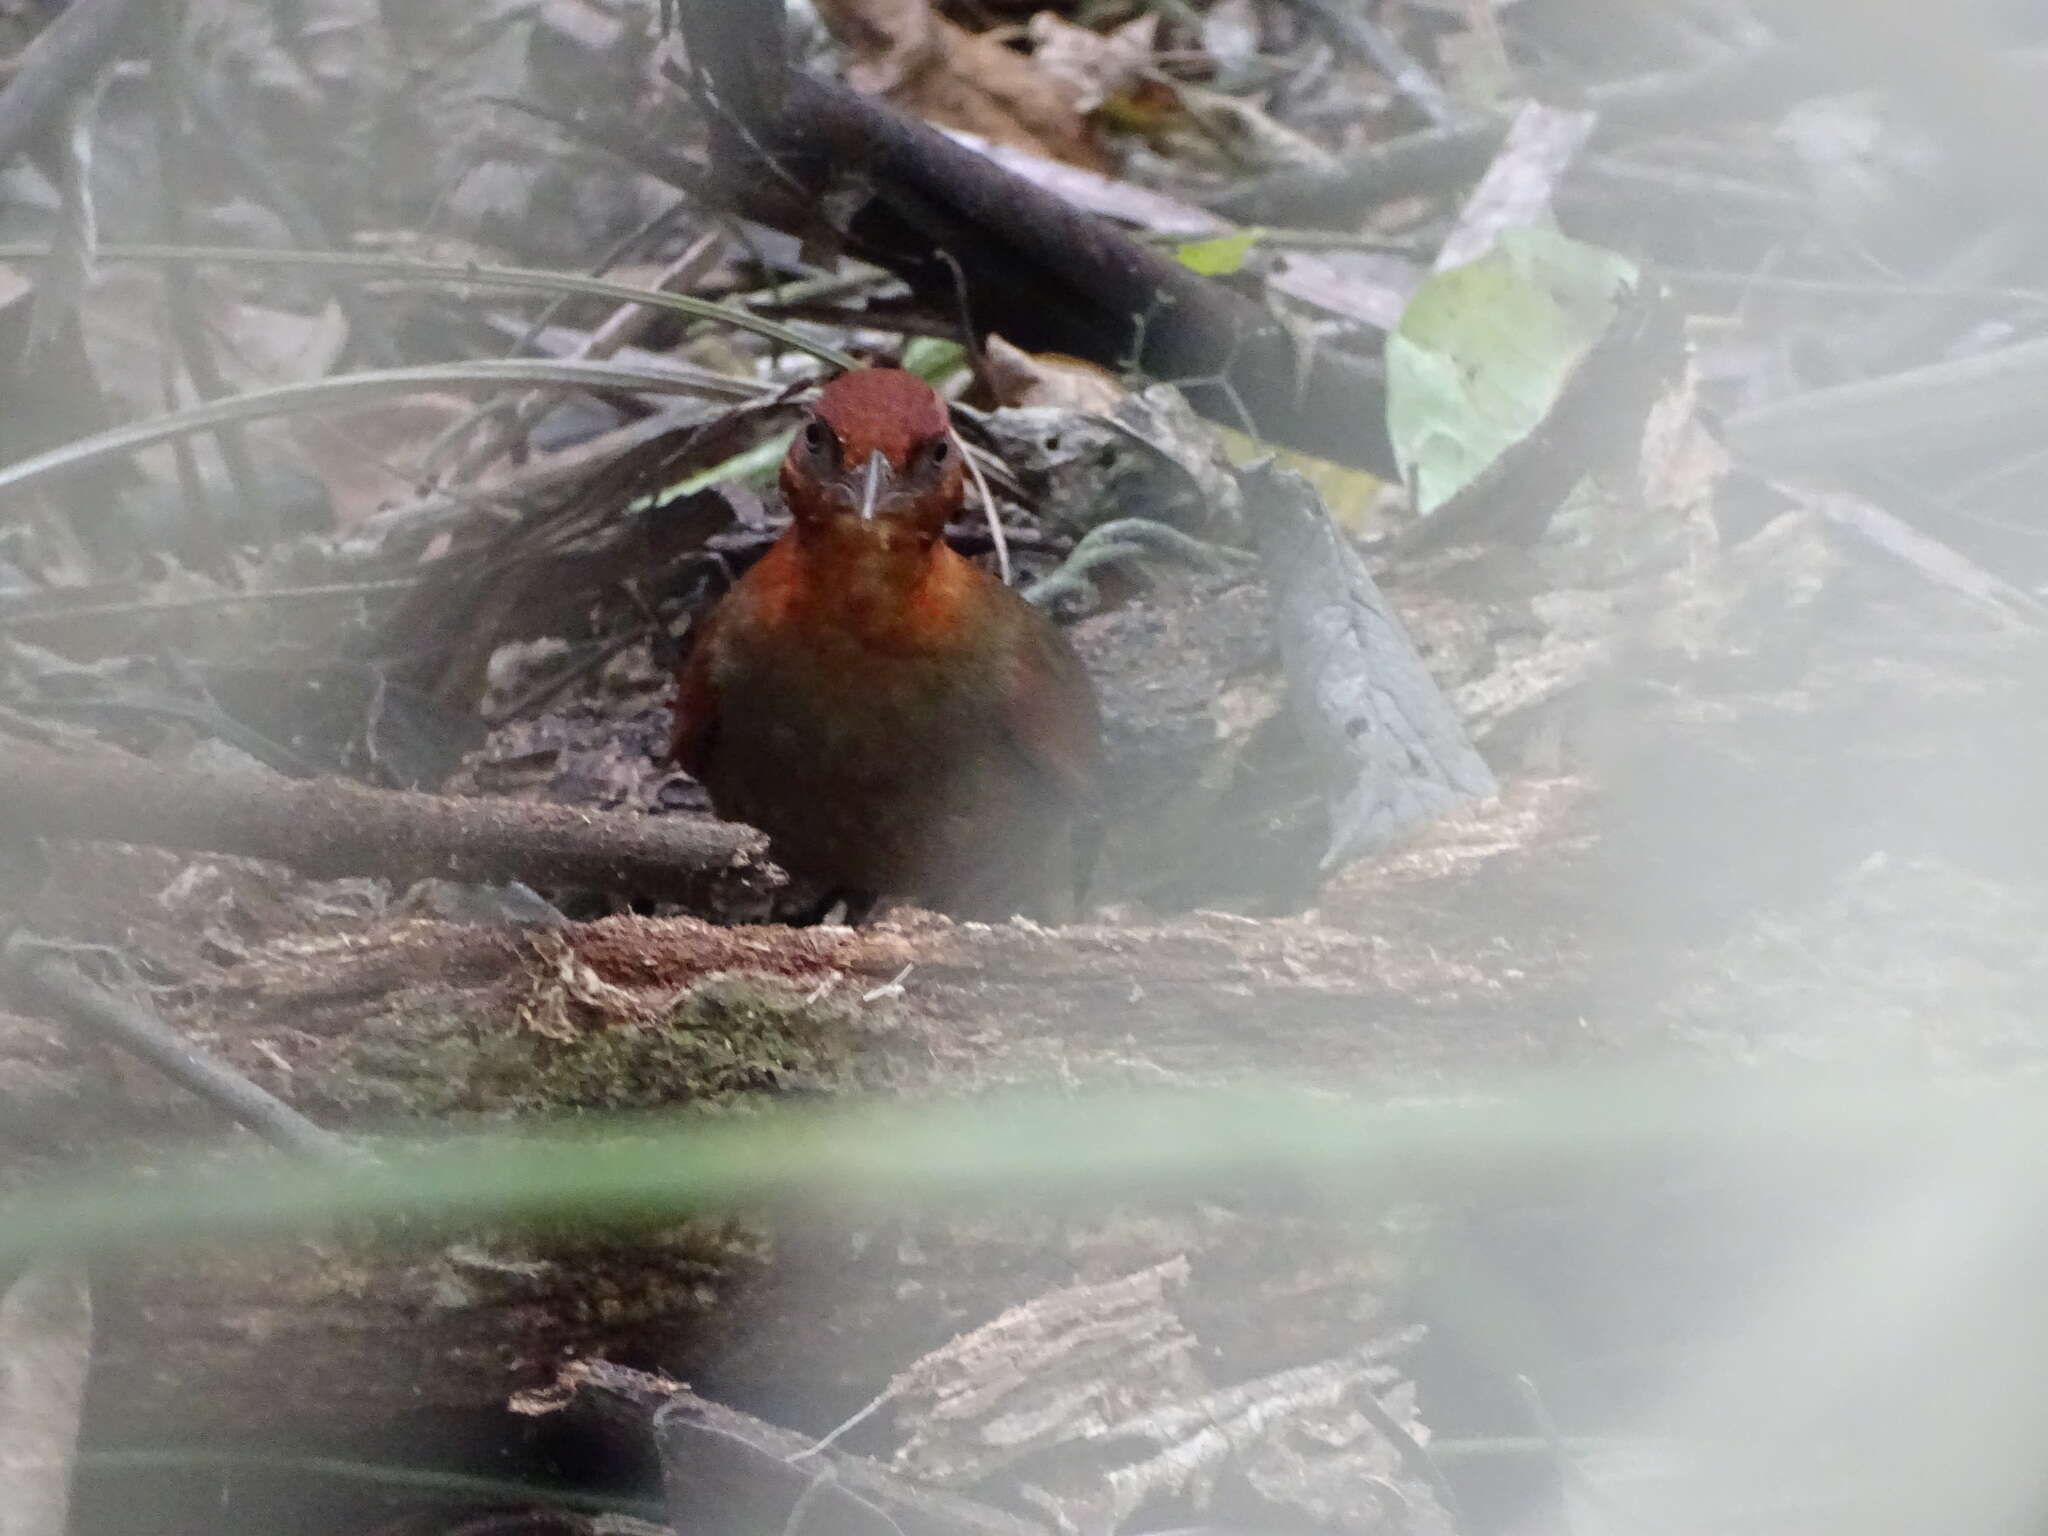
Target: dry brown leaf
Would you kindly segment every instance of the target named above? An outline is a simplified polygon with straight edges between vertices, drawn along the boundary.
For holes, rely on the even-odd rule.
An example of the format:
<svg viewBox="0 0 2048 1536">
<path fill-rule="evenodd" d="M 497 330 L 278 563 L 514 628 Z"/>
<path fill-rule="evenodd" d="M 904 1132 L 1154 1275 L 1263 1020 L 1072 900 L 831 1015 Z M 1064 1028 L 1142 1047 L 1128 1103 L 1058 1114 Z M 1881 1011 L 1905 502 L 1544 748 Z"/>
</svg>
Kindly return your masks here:
<svg viewBox="0 0 2048 1536">
<path fill-rule="evenodd" d="M 995 404 L 1002 407 L 1043 407 L 1104 414 L 1113 414 L 1130 392 L 1112 375 L 1095 365 L 1057 354 L 1031 354 L 992 333 L 986 343 L 987 378 L 996 395 Z"/>
<path fill-rule="evenodd" d="M 1138 83 L 1155 50 L 1159 14 L 1152 11 L 1105 34 L 1070 22 L 1049 11 L 1041 11 L 1032 17 L 1027 30 L 1033 45 L 1032 60 L 1043 75 L 1066 89 L 1075 110 L 1085 114 Z"/>
<path fill-rule="evenodd" d="M 938 36 L 940 21 L 925 0 L 821 0 L 816 9 L 851 57 L 846 72 L 847 83 L 865 94 L 889 95 L 903 89 L 914 76 L 934 65 L 941 48 Z"/>
<path fill-rule="evenodd" d="M 926 0 L 816 0 L 819 15 L 852 57 L 846 75 L 855 88 L 881 95 L 894 106 L 926 120 L 1091 169 L 1106 170 L 1108 162 L 1065 87 L 1051 79 L 1033 61 L 989 37 L 969 32 L 936 14 Z"/>
<path fill-rule="evenodd" d="M 1285 124 L 1249 100 L 1187 82 L 1176 82 L 1171 88 L 1178 108 L 1192 126 L 1183 133 L 1172 133 L 1164 152 L 1195 161 L 1209 161 L 1224 170 L 1301 170 L 1324 174 L 1335 170 L 1337 158 L 1311 138 Z"/>
<path fill-rule="evenodd" d="M 413 473 L 424 450 L 444 429 L 473 408 L 471 402 L 455 396 L 429 396 L 388 403 L 338 416 L 304 416 L 245 424 L 241 431 L 261 458 L 302 467 L 324 483 L 335 518 L 345 528 L 415 488 Z M 214 363 L 226 385 L 236 393 L 316 380 L 330 374 L 349 337 L 341 307 L 331 299 L 315 312 L 303 313 L 240 301 L 224 281 L 200 272 L 190 284 Z M 160 274 L 138 267 L 111 267 L 98 274 L 80 312 L 87 353 L 122 418 L 144 418 L 164 410 L 163 383 L 167 369 L 180 377 L 180 404 L 195 402 L 164 323 L 164 293 Z M 169 458 L 162 451 L 141 461 L 157 475 L 169 478 Z"/>
<path fill-rule="evenodd" d="M 375 513 L 418 492 L 417 468 L 431 445 L 451 426 L 473 413 L 476 402 L 456 395 L 434 394 L 389 401 L 350 411 L 345 417 L 299 416 L 284 422 L 300 464 L 325 484 L 337 528 L 352 528 Z"/>
<path fill-rule="evenodd" d="M 339 304 L 330 299 L 317 314 L 307 315 L 266 307 L 231 302 L 220 305 L 212 317 L 212 333 L 219 343 L 216 362 L 226 382 L 240 390 L 253 390 L 279 384 L 309 382 L 328 376 L 348 340 L 348 326 Z"/>
<path fill-rule="evenodd" d="M 1645 510 L 1678 523 L 1707 519 L 1715 496 L 1730 467 L 1730 457 L 1718 438 L 1699 421 L 1696 369 L 1689 366 L 1681 380 L 1652 406 L 1645 419 L 1641 449 L 1638 492 Z"/>
</svg>

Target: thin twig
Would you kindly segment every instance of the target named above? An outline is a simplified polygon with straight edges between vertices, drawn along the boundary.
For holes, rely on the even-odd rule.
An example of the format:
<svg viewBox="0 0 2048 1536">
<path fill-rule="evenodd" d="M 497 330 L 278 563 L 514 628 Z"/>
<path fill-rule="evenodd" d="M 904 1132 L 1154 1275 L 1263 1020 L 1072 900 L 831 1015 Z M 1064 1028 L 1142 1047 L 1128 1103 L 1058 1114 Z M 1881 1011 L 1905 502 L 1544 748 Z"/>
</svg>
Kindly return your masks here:
<svg viewBox="0 0 2048 1536">
<path fill-rule="evenodd" d="M 218 580 L 234 580 L 236 575 L 223 525 L 201 475 L 191 436 L 181 434 L 170 440 L 170 450 L 194 561 Z M 175 413 L 180 405 L 175 352 L 168 347 L 160 350 L 158 361 L 158 384 L 166 412 Z"/>
<path fill-rule="evenodd" d="M 297 247 L 306 251 L 333 249 L 345 241 L 316 205 L 303 196 L 275 164 L 264 136 L 245 132 L 246 113 L 234 112 L 219 99 L 217 83 L 194 70 L 187 41 L 181 38 L 179 55 L 186 99 L 195 126 L 234 175 L 242 181 L 255 200 L 274 211 Z M 350 341 L 360 356 L 377 365 L 394 366 L 402 356 L 382 316 L 358 290 L 337 279 L 328 286 L 348 325 Z"/>
<path fill-rule="evenodd" d="M 1646 1527 L 1653 1532 L 1670 1532 L 1669 1522 L 1650 1517 L 1638 1509 L 1624 1507 L 1588 1473 L 1571 1451 L 1532 1377 L 1519 1373 L 1513 1380 L 1534 1427 L 1545 1444 L 1561 1485 L 1568 1485 L 1616 1519 L 1619 1529 Z M 1564 1522 L 1567 1536 L 1573 1536 L 1567 1510 Z"/>
<path fill-rule="evenodd" d="M 1440 191 L 1486 169 L 1506 131 L 1509 119 L 1495 114 L 1390 140 L 1347 158 L 1336 171 L 1285 171 L 1233 189 L 1214 200 L 1215 209 L 1246 222 L 1275 221 L 1343 225 L 1382 201 L 1419 192 Z M 1654 73 L 1597 85 L 1586 91 L 1585 104 L 1601 114 L 1597 138 L 1698 126 L 1717 117 L 1761 110 L 1828 87 L 1843 72 L 1825 55 L 1783 45 L 1747 51 L 1694 68 Z"/>
<path fill-rule="evenodd" d="M 1368 18 L 1354 0 L 1294 0 L 1343 49 L 1378 69 L 1395 89 L 1408 98 L 1431 124 L 1443 128 L 1471 115 L 1452 100 L 1425 67 L 1382 26 Z"/>
<path fill-rule="evenodd" d="M 366 279 L 379 276 L 403 280 L 460 284 L 481 288 L 585 295 L 670 310 L 751 331 L 842 369 L 860 366 L 849 354 L 745 310 L 717 302 L 566 273 L 474 263 L 441 263 L 357 252 L 284 250 L 205 246 L 173 246 L 146 244 L 102 244 L 97 254 L 102 261 L 193 262 L 314 269 Z M 37 259 L 48 255 L 48 242 L 0 242 L 0 261 Z"/>
<path fill-rule="evenodd" d="M 1866 302 L 1887 299 L 1932 299 L 2000 305 L 2020 304 L 2035 308 L 2048 307 L 2048 289 L 1901 282 L 1853 278 L 1831 279 L 1659 264 L 1654 270 L 1655 275 L 1673 284 L 1689 284 L 1742 291 L 1779 292 Z"/>
<path fill-rule="evenodd" d="M 426 1467 L 269 1451 L 224 1450 L 189 1446 L 86 1449 L 80 1456 L 81 1466 L 101 1476 L 172 1471 L 182 1473 L 204 1472 L 225 1480 L 229 1476 L 288 1477 L 301 1487 L 310 1481 L 354 1485 L 376 1490 L 389 1499 L 400 1494 L 501 1504 L 540 1499 L 561 1508 L 597 1514 L 616 1513 L 654 1518 L 666 1514 L 666 1507 L 654 1501 L 511 1479 L 459 1473 Z"/>
<path fill-rule="evenodd" d="M 358 1156 L 345 1142 L 174 1032 L 157 1014 L 86 979 L 62 948 L 18 930 L 8 936 L 2 953 L 13 975 L 38 1002 L 57 1011 L 71 1023 L 142 1060 L 278 1148 L 312 1161 L 352 1160 Z"/>
<path fill-rule="evenodd" d="M 163 442 L 176 442 L 225 422 L 271 418 L 341 408 L 434 388 L 501 387 L 507 384 L 566 384 L 574 387 L 695 396 L 742 402 L 758 400 L 763 392 L 757 384 L 700 370 L 635 368 L 611 363 L 492 359 L 465 363 L 380 370 L 273 387 L 113 428 L 0 467 L 0 490 L 16 490 L 30 483 L 77 472 Z"/>
<path fill-rule="evenodd" d="M 1428 1451 L 1407 1428 L 1394 1418 L 1380 1403 L 1368 1384 L 1349 1398 L 1380 1433 L 1392 1443 L 1409 1472 L 1427 1482 L 1450 1519 L 1451 1527 L 1459 1532 L 1473 1529 L 1465 1519 L 1454 1487 Z"/>
<path fill-rule="evenodd" d="M 1256 564 L 1255 555 L 1203 541 L 1167 524 L 1144 518 L 1120 518 L 1098 525 L 1081 538 L 1061 565 L 1023 591 L 1026 601 L 1042 607 L 1069 595 L 1086 595 L 1092 588 L 1088 573 L 1107 564 L 1151 554 L 1164 554 L 1214 572 Z"/>
<path fill-rule="evenodd" d="M 486 723 L 494 726 L 523 716 L 542 707 L 561 692 L 587 677 L 636 644 L 648 638 L 652 627 L 643 623 L 591 648 L 569 665 L 545 676 L 486 717 Z"/>
<path fill-rule="evenodd" d="M 977 491 L 996 556 L 1000 581 L 1006 586 L 1013 585 L 1013 571 L 1006 531 L 999 514 L 997 504 L 981 466 L 957 430 L 949 425 L 949 432 L 956 449 L 961 455 Z"/>
<path fill-rule="evenodd" d="M 159 0 L 153 21 L 152 82 L 162 183 L 158 223 L 165 243 L 176 246 L 185 240 L 184 213 L 190 198 L 183 102 L 182 36 L 184 17 L 183 0 Z M 172 262 L 164 271 L 164 308 L 171 336 L 195 394 L 203 401 L 219 400 L 232 392 L 215 363 L 190 267 Z M 250 541 L 266 547 L 278 538 L 279 524 L 261 493 L 246 439 L 238 425 L 225 424 L 213 433 L 230 486 L 240 507 L 243 531 L 253 536 Z"/>
<path fill-rule="evenodd" d="M 78 620 L 133 617 L 156 614 L 262 604 L 350 598 L 415 590 L 423 578 L 406 577 L 347 583 L 322 584 L 197 595 L 189 597 L 44 608 L 29 612 L 0 612 L 0 630 L 27 628 Z"/>
<path fill-rule="evenodd" d="M 897 1385 L 893 1382 L 883 1392 L 816 1441 L 784 1458 L 787 1463 L 794 1464 L 830 1449 L 847 1434 L 894 1401 L 898 1395 Z"/>
<path fill-rule="evenodd" d="M 1189 404 L 1212 417 L 1249 400 L 1262 434 L 1291 448 L 1383 473 L 1393 461 L 1383 428 L 1384 370 L 1380 360 L 1333 346 L 1311 346 L 1251 299 L 1172 260 L 921 122 L 845 87 L 796 71 L 782 82 L 782 107 L 737 135 L 712 122 L 711 177 L 639 117 L 600 108 L 571 125 L 579 136 L 666 180 L 700 187 L 742 216 L 800 236 L 823 234 L 824 214 L 854 255 L 892 270 L 916 291 L 936 301 L 953 290 L 952 277 L 933 252 L 950 250 L 966 272 L 976 325 L 1033 352 L 1063 352 L 1108 366 L 1140 347 L 1138 361 L 1156 379 L 1190 379 Z M 684 11 L 722 25 L 729 9 L 694 0 Z M 749 6 L 745 12 L 771 26 L 778 8 Z"/>
<path fill-rule="evenodd" d="M 69 104 L 116 54 L 142 5 L 140 0 L 74 0 L 26 49 L 0 97 L 0 166 L 4 166 L 56 122 Z"/>
<path fill-rule="evenodd" d="M 688 197 L 678 197 L 667 207 L 613 242 L 590 267 L 589 276 L 601 278 L 610 272 L 634 250 L 666 233 L 693 205 Z M 573 296 L 559 295 L 545 303 L 523 333 L 507 352 L 507 356 L 523 355 L 533 347 L 548 325 L 553 323 Z"/>
<path fill-rule="evenodd" d="M 560 391 L 534 390 L 513 401 L 494 429 L 484 432 L 444 478 L 458 483 L 473 479 L 518 436 L 562 396 Z M 608 359 L 640 337 L 653 322 L 658 312 L 636 301 L 619 305 L 607 319 L 587 334 L 570 355 L 576 359 Z M 660 273 L 653 286 L 658 291 L 685 291 L 710 269 L 722 252 L 723 233 L 715 229 L 703 235 Z"/>
<path fill-rule="evenodd" d="M 446 453 L 481 421 L 505 408 L 505 400 L 493 400 L 476 406 L 436 437 L 420 457 L 418 477 L 423 480 L 442 480 L 445 486 L 471 477 L 457 472 L 443 478 L 438 467 Z M 654 237 L 690 206 L 689 198 L 678 198 L 667 208 L 613 243 L 592 266 L 590 276 L 602 277 L 643 240 Z M 548 299 L 505 353 L 508 358 L 529 355 L 542 334 L 572 300 L 573 294 L 558 294 Z"/>
</svg>

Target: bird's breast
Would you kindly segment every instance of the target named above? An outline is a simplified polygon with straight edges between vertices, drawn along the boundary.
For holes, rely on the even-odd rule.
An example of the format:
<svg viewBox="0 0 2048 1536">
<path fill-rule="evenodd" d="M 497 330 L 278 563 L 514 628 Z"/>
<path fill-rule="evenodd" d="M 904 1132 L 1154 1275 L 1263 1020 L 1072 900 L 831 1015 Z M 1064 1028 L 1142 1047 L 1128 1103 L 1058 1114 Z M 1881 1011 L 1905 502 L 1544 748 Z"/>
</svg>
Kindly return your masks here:
<svg viewBox="0 0 2048 1536">
<path fill-rule="evenodd" d="M 1009 741 L 998 692 L 990 687 L 985 660 L 968 654 L 876 651 L 852 636 L 767 633 L 728 650 L 713 674 L 722 702 L 718 741 L 707 765 L 706 783 L 721 814 L 754 824 L 770 835 L 779 857 L 801 874 L 835 883 L 902 894 L 928 894 L 956 886 L 975 867 L 1002 864 L 1010 844 L 1043 839 L 1065 811 Z"/>
</svg>

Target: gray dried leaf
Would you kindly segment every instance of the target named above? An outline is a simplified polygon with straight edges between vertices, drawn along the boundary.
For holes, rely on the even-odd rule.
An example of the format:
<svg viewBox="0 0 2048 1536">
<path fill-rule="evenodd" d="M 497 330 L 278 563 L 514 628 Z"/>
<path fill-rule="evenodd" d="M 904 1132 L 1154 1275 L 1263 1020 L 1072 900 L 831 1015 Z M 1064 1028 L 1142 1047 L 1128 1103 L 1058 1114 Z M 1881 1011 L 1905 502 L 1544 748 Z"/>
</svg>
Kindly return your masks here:
<svg viewBox="0 0 2048 1536">
<path fill-rule="evenodd" d="M 1312 486 L 1298 475 L 1270 469 L 1246 478 L 1256 495 L 1253 524 L 1265 570 L 1293 711 L 1305 738 L 1328 766 L 1331 836 L 1324 868 L 1379 849 L 1466 802 L 1498 792 L 1493 774 L 1468 737 L 1465 726 L 1424 665 L 1406 631 L 1355 552 L 1333 525 Z"/>
<path fill-rule="evenodd" d="M 986 425 L 1006 461 L 1035 495 L 1039 512 L 1051 526 L 1079 533 L 1114 518 L 1145 517 L 1190 532 L 1234 528 L 1242 516 L 1242 496 L 1212 428 L 1195 415 L 1178 390 L 1164 384 L 1127 395 L 1111 414 L 1033 407 L 999 410 L 986 417 Z"/>
<path fill-rule="evenodd" d="M 1531 100 L 1518 111 L 1494 161 L 1466 201 L 1435 262 L 1435 270 L 1444 271 L 1484 255 L 1504 230 L 1538 223 L 1547 218 L 1553 192 L 1594 130 L 1598 114 L 1586 109 L 1553 107 Z"/>
<path fill-rule="evenodd" d="M 1173 1308 L 1188 1278 L 1188 1263 L 1183 1257 L 1101 1284 L 1072 1286 L 1040 1296 L 921 1358 L 893 1380 L 888 1391 L 907 1436 L 893 1462 L 897 1470 L 943 1486 L 965 1486 L 1046 1447 L 1098 1437 L 1111 1426 L 1156 1403 L 1184 1401 L 1203 1389 L 1192 1360 L 1196 1342 Z"/>
<path fill-rule="evenodd" d="M 83 1269 L 47 1260 L 28 1270 L 0 1301 L 0 1536 L 67 1536 L 70 1487 L 92 1339 L 91 1301 Z"/>
</svg>

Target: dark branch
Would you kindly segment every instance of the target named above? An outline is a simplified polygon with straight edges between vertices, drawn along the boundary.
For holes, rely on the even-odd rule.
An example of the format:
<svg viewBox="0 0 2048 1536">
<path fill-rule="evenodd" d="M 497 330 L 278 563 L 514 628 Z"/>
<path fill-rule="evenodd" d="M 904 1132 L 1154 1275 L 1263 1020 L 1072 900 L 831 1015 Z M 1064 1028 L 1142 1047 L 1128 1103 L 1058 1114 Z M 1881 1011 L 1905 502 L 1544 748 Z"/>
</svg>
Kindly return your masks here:
<svg viewBox="0 0 2048 1536">
<path fill-rule="evenodd" d="M 585 119 L 584 131 L 658 176 L 702 188 L 735 212 L 803 238 L 828 240 L 894 273 L 947 314 L 960 308 L 962 287 L 976 325 L 1029 350 L 1062 352 L 1180 384 L 1203 414 L 1240 426 L 1239 401 L 1260 433 L 1288 446 L 1385 475 L 1393 462 L 1384 430 L 1384 378 L 1378 359 L 1304 342 L 1256 302 L 1150 248 L 923 124 L 842 86 L 791 72 L 777 99 L 750 80 L 732 88 L 717 80 L 702 89 L 714 140 L 709 181 L 661 145 L 647 124 L 618 117 Z M 691 0 L 683 8 L 699 81 L 735 51 L 732 30 L 759 8 Z M 707 49 L 698 39 L 707 28 L 716 41 Z"/>
<path fill-rule="evenodd" d="M 6 942 L 5 953 L 15 979 L 29 999 L 103 1041 L 142 1060 L 273 1145 L 309 1160 L 332 1161 L 355 1156 L 345 1142 L 182 1038 L 147 1007 L 119 997 L 87 979 L 58 947 L 17 932 Z"/>
<path fill-rule="evenodd" d="M 138 0 L 75 0 L 34 41 L 23 54 L 11 80 L 0 93 L 0 165 L 5 165 L 57 122 L 59 116 L 117 52 L 136 14 L 146 9 Z"/>
<path fill-rule="evenodd" d="M 1509 117 L 1494 116 L 1405 136 L 1355 155 L 1335 170 L 1280 173 L 1232 190 L 1214 202 L 1218 211 L 1241 221 L 1342 228 L 1384 201 L 1417 193 L 1454 190 L 1482 173 L 1492 161 L 1509 126 Z M 1586 92 L 1585 104 L 1600 114 L 1595 142 L 1672 129 L 1691 129 L 1714 119 L 1767 112 L 1829 85 L 1834 77 L 1822 58 L 1787 46 L 1738 54 L 1694 69 L 1656 73 L 1597 86 Z"/>
<path fill-rule="evenodd" d="M 522 881 L 540 887 L 573 887 L 690 902 L 762 892 L 780 879 L 764 859 L 764 840 L 749 828 L 701 819 L 606 814 L 564 806 L 377 790 L 338 780 L 293 781 L 265 773 L 216 773 L 164 767 L 109 752 L 71 755 L 0 738 L 0 818 L 47 837 L 136 843 L 275 860 L 316 878 L 369 874 L 400 880 Z"/>
</svg>

